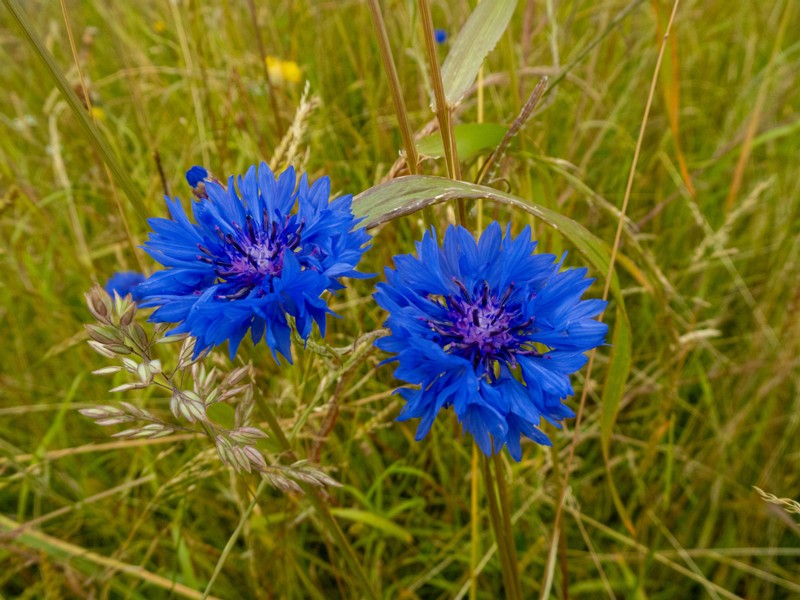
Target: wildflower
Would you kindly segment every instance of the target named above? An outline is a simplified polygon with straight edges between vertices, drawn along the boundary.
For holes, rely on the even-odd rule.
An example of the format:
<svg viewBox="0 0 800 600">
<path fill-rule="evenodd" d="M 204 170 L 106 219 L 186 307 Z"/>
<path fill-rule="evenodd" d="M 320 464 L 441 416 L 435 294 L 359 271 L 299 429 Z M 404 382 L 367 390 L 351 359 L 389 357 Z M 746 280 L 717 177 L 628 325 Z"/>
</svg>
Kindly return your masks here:
<svg viewBox="0 0 800 600">
<path fill-rule="evenodd" d="M 193 195 L 199 199 L 204 199 L 208 198 L 205 188 L 205 180 L 210 179 L 215 180 L 204 167 L 195 165 L 190 168 L 186 173 L 185 177 L 189 185 L 192 189 Z"/>
<path fill-rule="evenodd" d="M 434 35 L 436 43 L 441 45 L 445 43 L 447 39 L 447 33 L 445 29 L 436 28 L 434 31 Z"/>
<path fill-rule="evenodd" d="M 185 176 L 188 183 L 192 188 L 196 188 L 205 179 L 209 177 L 209 173 L 204 167 L 195 165 L 187 171 Z"/>
<path fill-rule="evenodd" d="M 106 119 L 106 114 L 105 110 L 101 107 L 97 106 L 92 106 L 90 113 L 92 118 L 99 122 L 104 122 Z"/>
<path fill-rule="evenodd" d="M 379 284 L 374 298 L 389 314 L 386 324 L 392 334 L 378 341 L 377 346 L 396 355 L 388 360 L 398 362 L 394 376 L 418 387 L 398 390 L 407 403 L 397 420 L 421 419 L 415 439 L 426 437 L 439 410 L 452 406 L 462 427 L 471 434 L 486 456 L 506 445 L 513 459 L 521 460 L 521 434 L 545 446 L 551 443 L 538 428 L 541 417 L 554 424 L 575 414 L 561 401 L 574 393 L 568 376 L 582 367 L 586 360 L 584 352 L 603 343 L 608 326 L 589 318 L 600 313 L 606 305 L 602 300 L 580 300 L 593 280 L 585 278 L 586 268 L 563 270 L 552 254 L 532 254 L 536 245 L 527 226 L 515 239 L 508 228 L 504 238 L 500 226 L 494 221 L 477 242 L 464 227 L 449 227 L 440 249 L 434 230 L 417 243 L 417 255 L 395 256 L 396 270 L 386 268 L 386 283 Z"/>
<path fill-rule="evenodd" d="M 279 85 L 285 83 L 297 84 L 300 80 L 302 75 L 301 69 L 297 63 L 293 61 L 285 61 L 273 56 L 267 56 L 265 60 L 268 70 L 269 77 L 271 82 Z"/>
<path fill-rule="evenodd" d="M 352 196 L 346 195 L 329 202 L 330 180 L 325 176 L 310 186 L 305 174 L 297 185 L 295 171 L 291 166 L 277 178 L 263 162 L 256 173 L 255 165 L 236 179 L 238 195 L 231 177 L 226 188 L 214 180 L 205 180 L 207 198 L 194 202 L 192 208 L 195 224 L 190 221 L 180 201 L 166 199 L 172 219 L 157 218 L 149 221 L 153 231 L 144 246 L 145 251 L 167 268 L 153 274 L 141 287 L 146 307 L 159 307 L 151 316 L 151 321 L 179 323 L 170 333 L 187 333 L 197 338 L 195 354 L 228 341 L 232 359 L 248 329 L 255 344 L 264 338 L 276 360 L 278 351 L 291 363 L 289 318 L 293 318 L 300 336 L 307 341 L 315 321 L 324 336 L 326 314 L 331 313 L 321 296 L 323 292 L 343 289 L 340 277 L 368 277 L 354 270 L 371 238 L 363 228 L 359 228 L 351 210 Z"/>
<path fill-rule="evenodd" d="M 117 272 L 106 282 L 105 289 L 108 294 L 113 297 L 115 293 L 121 297 L 124 297 L 130 294 L 133 300 L 137 302 L 141 301 L 142 295 L 139 286 L 146 278 L 142 273 L 132 272 Z"/>
</svg>

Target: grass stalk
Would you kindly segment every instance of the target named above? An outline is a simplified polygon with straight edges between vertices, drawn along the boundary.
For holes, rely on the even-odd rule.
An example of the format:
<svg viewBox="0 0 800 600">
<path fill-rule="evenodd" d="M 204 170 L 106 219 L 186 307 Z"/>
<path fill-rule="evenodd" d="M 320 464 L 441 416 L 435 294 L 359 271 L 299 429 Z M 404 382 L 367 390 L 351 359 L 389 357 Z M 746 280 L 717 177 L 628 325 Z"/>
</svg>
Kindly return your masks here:
<svg viewBox="0 0 800 600">
<path fill-rule="evenodd" d="M 479 451 L 477 445 L 473 443 L 471 463 L 471 498 L 470 511 L 471 515 L 470 526 L 470 583 L 469 594 L 470 600 L 476 600 L 477 594 L 477 585 L 479 554 L 479 496 L 478 475 Z"/>
<path fill-rule="evenodd" d="M 393 57 L 385 24 L 378 0 L 367 0 L 378 44 L 380 56 L 389 85 L 401 135 L 406 153 L 406 161 L 411 174 L 419 174 L 419 158 L 416 148 L 404 98 L 395 63 Z"/>
<path fill-rule="evenodd" d="M 423 26 L 427 57 L 435 99 L 434 111 L 439 125 L 440 133 L 442 137 L 446 163 L 449 177 L 455 180 L 461 180 L 460 165 L 458 159 L 452 119 L 452 110 L 446 100 L 440 66 L 438 60 L 431 8 L 428 0 L 419 0 L 419 8 Z M 467 223 L 466 205 L 464 199 L 457 199 L 456 204 L 456 222 L 460 225 L 466 227 Z"/>
</svg>

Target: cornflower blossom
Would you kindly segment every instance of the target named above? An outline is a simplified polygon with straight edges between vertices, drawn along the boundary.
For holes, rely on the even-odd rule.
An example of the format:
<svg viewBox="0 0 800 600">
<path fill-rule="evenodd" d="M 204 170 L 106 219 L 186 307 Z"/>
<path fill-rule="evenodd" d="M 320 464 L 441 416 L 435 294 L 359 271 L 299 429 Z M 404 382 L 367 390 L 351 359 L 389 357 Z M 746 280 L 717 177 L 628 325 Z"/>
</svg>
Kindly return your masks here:
<svg viewBox="0 0 800 600">
<path fill-rule="evenodd" d="M 140 285 L 144 307 L 158 307 L 149 320 L 179 324 L 170 334 L 187 333 L 197 338 L 195 355 L 228 341 L 231 360 L 248 330 L 255 345 L 263 338 L 277 361 L 279 352 L 291 363 L 291 319 L 300 337 L 307 341 L 315 322 L 324 337 L 329 309 L 322 294 L 343 289 L 340 277 L 369 277 L 354 270 L 372 238 L 352 215 L 350 194 L 329 201 L 330 181 L 326 176 L 310 185 L 305 174 L 298 183 L 292 166 L 276 177 L 264 162 L 258 169 L 251 167 L 244 177 L 230 178 L 226 189 L 198 166 L 187 172 L 187 181 L 195 188 L 203 181 L 205 196 L 192 203 L 192 223 L 179 200 L 166 199 L 171 219 L 157 218 L 148 221 L 153 230 L 143 248 L 164 267 Z"/>
<path fill-rule="evenodd" d="M 487 457 L 506 446 L 513 459 L 521 460 L 521 435 L 548 446 L 550 440 L 538 428 L 542 418 L 556 425 L 575 414 L 563 401 L 574 393 L 568 376 L 581 368 L 587 360 L 584 353 L 604 342 L 608 326 L 591 318 L 602 312 L 607 303 L 597 299 L 580 300 L 593 280 L 586 278 L 586 268 L 561 270 L 562 263 L 551 254 L 532 254 L 536 245 L 527 226 L 516 238 L 493 221 L 477 241 L 464 227 L 448 227 L 441 248 L 433 229 L 416 245 L 417 255 L 395 256 L 395 269 L 386 268 L 386 283 L 380 283 L 374 298 L 389 314 L 385 324 L 392 334 L 377 341 L 378 347 L 395 355 L 386 361 L 396 361 L 395 377 L 415 386 L 398 389 L 406 403 L 397 420 L 420 419 L 416 435 L 418 442 L 428 434 L 440 409 L 452 407 L 463 428 L 471 434 Z"/>
</svg>

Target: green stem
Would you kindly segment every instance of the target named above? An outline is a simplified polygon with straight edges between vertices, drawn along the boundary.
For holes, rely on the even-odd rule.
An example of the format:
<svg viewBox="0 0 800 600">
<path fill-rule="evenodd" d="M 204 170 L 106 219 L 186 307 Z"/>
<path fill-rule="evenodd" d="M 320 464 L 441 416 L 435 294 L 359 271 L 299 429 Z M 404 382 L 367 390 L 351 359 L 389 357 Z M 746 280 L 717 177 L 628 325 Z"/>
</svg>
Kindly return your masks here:
<svg viewBox="0 0 800 600">
<path fill-rule="evenodd" d="M 479 503 L 478 474 L 479 450 L 477 445 L 473 444 L 471 467 L 471 521 L 470 578 L 470 591 L 469 589 L 470 600 L 476 600 L 477 596 L 477 571 L 479 548 L 479 516 L 478 507 Z"/>
<path fill-rule="evenodd" d="M 504 529 L 502 523 L 502 519 L 495 492 L 494 480 L 491 471 L 491 467 L 490 458 L 483 456 L 483 472 L 486 495 L 488 500 L 491 523 L 501 563 L 501 570 L 506 596 L 509 600 L 517 600 L 519 597 L 515 595 L 516 589 L 512 578 L 510 566 L 510 558 L 508 555 L 508 546 L 505 542 L 504 535 Z"/>
<path fill-rule="evenodd" d="M 499 453 L 495 453 L 493 457 L 494 461 L 496 481 L 502 514 L 502 518 L 505 540 L 507 544 L 507 551 L 509 559 L 510 575 L 518 598 L 522 598 L 521 586 L 518 565 L 518 561 L 512 527 L 512 515 L 509 496 L 507 487 L 501 458 Z"/>
<path fill-rule="evenodd" d="M 364 594 L 369 598 L 374 599 L 378 597 L 349 541 L 330 512 L 327 506 L 318 495 L 318 491 L 311 486 L 302 482 L 297 482 L 302 489 L 339 547 L 344 553 L 345 558 L 361 584 Z M 268 403 L 264 407 L 263 412 L 271 431 L 281 446 L 288 455 L 294 457 L 290 442 L 281 428 L 276 417 Z"/>
</svg>

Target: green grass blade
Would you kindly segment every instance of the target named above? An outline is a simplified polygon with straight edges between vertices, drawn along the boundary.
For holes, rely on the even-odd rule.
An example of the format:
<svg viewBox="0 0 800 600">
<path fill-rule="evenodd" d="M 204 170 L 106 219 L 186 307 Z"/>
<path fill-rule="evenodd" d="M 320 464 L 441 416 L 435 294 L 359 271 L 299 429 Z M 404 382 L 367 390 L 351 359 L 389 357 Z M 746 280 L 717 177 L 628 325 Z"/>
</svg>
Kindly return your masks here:
<svg viewBox="0 0 800 600">
<path fill-rule="evenodd" d="M 87 111 L 57 65 L 53 56 L 46 48 L 32 26 L 17 0 L 2 0 L 5 5 L 22 31 L 29 45 L 50 74 L 54 82 L 79 122 L 87 138 L 92 144 L 111 171 L 120 186 L 124 191 L 139 216 L 144 220 L 148 219 L 148 214 L 142 201 L 141 197 L 128 173 L 116 158 L 110 146 L 102 136 L 90 118 Z"/>
</svg>

